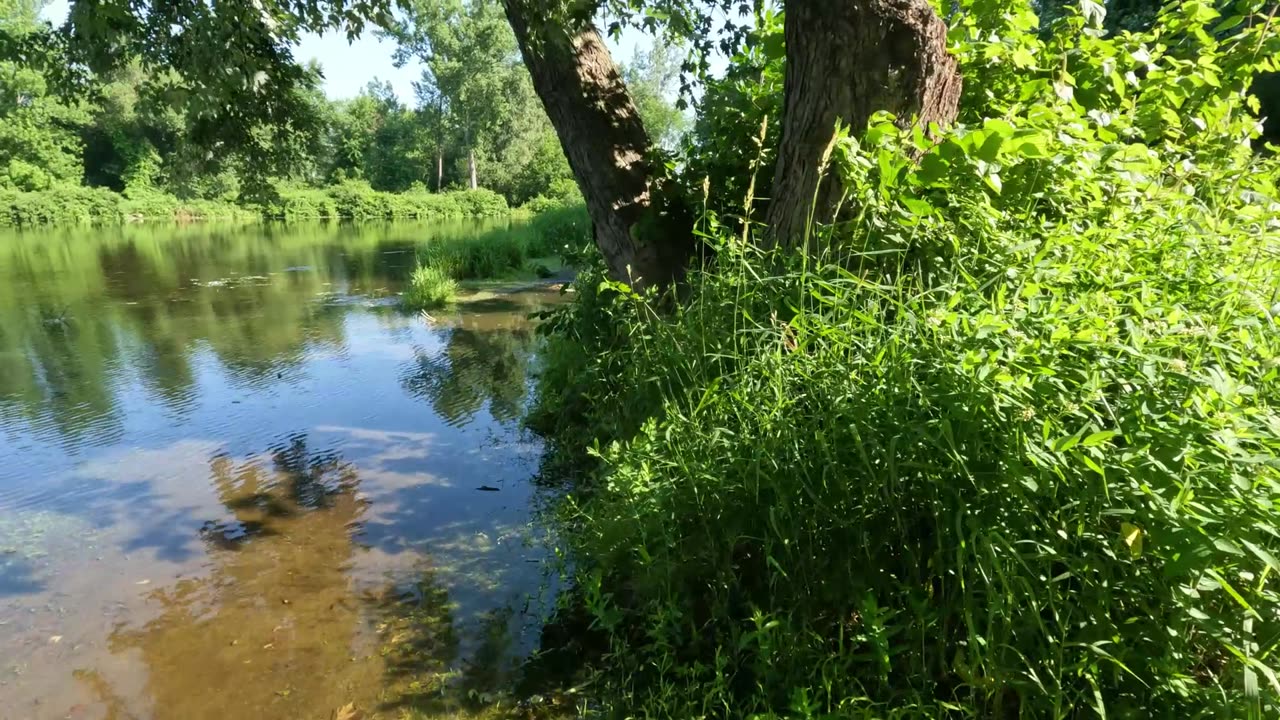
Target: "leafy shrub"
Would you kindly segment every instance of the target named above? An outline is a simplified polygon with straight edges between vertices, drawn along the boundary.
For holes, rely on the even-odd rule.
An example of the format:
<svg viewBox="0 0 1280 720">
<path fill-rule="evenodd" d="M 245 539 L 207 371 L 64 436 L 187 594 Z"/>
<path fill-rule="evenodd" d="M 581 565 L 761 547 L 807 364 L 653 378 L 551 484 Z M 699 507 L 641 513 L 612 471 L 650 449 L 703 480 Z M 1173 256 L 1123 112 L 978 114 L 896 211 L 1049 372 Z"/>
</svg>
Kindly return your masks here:
<svg viewBox="0 0 1280 720">
<path fill-rule="evenodd" d="M 26 227 L 53 224 L 82 224 L 119 222 L 121 218 L 121 199 L 119 195 L 104 188 L 92 188 L 72 186 L 59 186 L 50 190 L 34 192 L 24 192 L 0 190 L 0 225 Z"/>
<path fill-rule="evenodd" d="M 450 193 L 456 201 L 462 211 L 462 215 L 468 217 L 493 217 L 505 215 L 509 209 L 505 198 L 494 191 L 482 188 L 471 190 L 463 190 Z"/>
<path fill-rule="evenodd" d="M 561 201 L 546 204 L 545 208 L 533 215 L 529 222 L 533 237 L 529 249 L 530 254 L 534 256 L 542 256 L 569 251 L 575 251 L 592 242 L 591 223 L 584 204 L 565 204 Z"/>
<path fill-rule="evenodd" d="M 528 234 L 515 229 L 501 228 L 476 235 L 455 236 L 429 242 L 420 250 L 420 261 L 426 265 L 440 270 L 457 279 L 488 279 L 500 277 L 522 267 L 528 256 L 527 246 Z"/>
<path fill-rule="evenodd" d="M 497 216 L 508 213 L 504 199 L 488 190 L 429 193 L 420 184 L 404 193 L 391 193 L 374 190 L 365 180 L 345 179 L 328 188 L 320 189 L 284 184 L 276 186 L 277 199 L 263 207 L 264 216 L 286 220 L 328 218 L 339 218 L 355 220 L 390 219 L 440 220 L 457 218 Z"/>
<path fill-rule="evenodd" d="M 293 185 L 277 185 L 276 190 L 277 198 L 266 204 L 263 209 L 264 216 L 275 219 L 292 220 L 336 218 L 338 214 L 337 204 L 326 190 Z"/>
<path fill-rule="evenodd" d="M 438 220 L 462 217 L 464 213 L 462 208 L 453 194 L 435 194 L 422 190 L 412 190 L 405 193 L 392 196 L 393 213 L 394 217 L 424 220 Z"/>
<path fill-rule="evenodd" d="M 390 194 L 374 190 L 366 180 L 345 180 L 328 188 L 327 192 L 333 202 L 339 217 L 354 220 L 383 219 L 392 216 L 393 204 L 390 198 Z"/>
<path fill-rule="evenodd" d="M 126 217 L 137 220 L 166 218 L 170 219 L 174 218 L 181 202 L 175 196 L 153 188 L 130 188 L 125 192 L 122 204 L 122 210 Z"/>
<path fill-rule="evenodd" d="M 1070 16 L 1051 38 L 975 31 L 964 60 L 996 66 L 966 123 L 934 141 L 906 133 L 879 117 L 860 142 L 843 139 L 834 157 L 856 215 L 836 228 L 814 228 L 825 253 L 807 258 L 760 254 L 736 242 L 737 229 L 708 214 L 698 231 L 716 242 L 716 268 L 694 271 L 680 303 L 654 302 L 589 270 L 580 277 L 578 299 L 546 323 L 550 337 L 534 423 L 563 446 L 594 438 L 595 475 L 561 504 L 583 609 L 609 646 L 596 668 L 605 700 L 631 717 L 1072 717 L 1082 712 L 1106 716 L 1274 717 L 1280 712 L 1275 656 L 1280 640 L 1280 307 L 1273 279 L 1280 276 L 1280 163 L 1248 151 L 1255 128 L 1242 95 L 1257 67 L 1242 59 L 1275 44 L 1250 30 L 1222 43 L 1201 33 L 1139 54 L 1134 37 L 1102 38 Z M 1030 45 L 1050 78 L 1067 68 L 1088 94 L 1060 89 L 1027 104 L 1000 63 Z M 1164 35 L 1213 20 L 1207 5 L 1191 2 L 1161 17 Z M 1215 66 L 1213 90 L 1177 93 L 1191 67 Z M 1121 84 L 1095 82 L 1091 68 L 1117 71 Z M 1176 128 L 1170 113 L 1202 120 Z"/>
<path fill-rule="evenodd" d="M 414 270 L 410 278 L 408 287 L 402 295 L 402 305 L 408 309 L 419 310 L 434 309 L 450 303 L 456 298 L 457 284 L 445 271 L 440 268 L 419 264 Z"/>
<path fill-rule="evenodd" d="M 238 221 L 261 219 L 261 212 L 254 209 L 246 208 L 227 201 L 202 199 L 195 199 L 182 202 L 175 211 L 174 219 L 183 221 L 240 220 Z"/>
</svg>

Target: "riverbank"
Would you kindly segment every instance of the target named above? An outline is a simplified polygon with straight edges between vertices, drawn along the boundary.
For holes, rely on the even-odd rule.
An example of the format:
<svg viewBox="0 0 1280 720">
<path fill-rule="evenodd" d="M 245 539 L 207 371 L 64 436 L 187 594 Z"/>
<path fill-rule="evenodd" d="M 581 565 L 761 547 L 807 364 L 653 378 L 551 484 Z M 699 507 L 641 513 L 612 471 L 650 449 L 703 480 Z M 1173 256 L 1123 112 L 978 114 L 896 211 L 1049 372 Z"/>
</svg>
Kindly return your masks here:
<svg viewBox="0 0 1280 720">
<path fill-rule="evenodd" d="M 402 220 L 437 221 L 494 218 L 517 214 L 527 217 L 575 203 L 574 197 L 535 198 L 520 208 L 511 208 L 503 196 L 488 189 L 456 190 L 434 193 L 421 189 L 398 193 L 378 191 L 363 181 L 347 181 L 326 187 L 313 187 L 284 183 L 276 184 L 273 198 L 239 202 L 229 200 L 183 199 L 156 189 L 131 190 L 121 193 L 100 187 L 68 186 L 33 192 L 0 190 L 0 227 L 29 228 L 51 226 L 102 225 L 135 222 L 196 222 L 203 221 Z"/>
<path fill-rule="evenodd" d="M 609 717 L 1067 717 L 1086 708 L 1101 716 L 1138 717 L 1157 707 L 1188 717 L 1275 717 L 1274 671 L 1280 471 L 1280 311 L 1274 283 L 1280 272 L 1274 161 L 1205 153 L 1190 175 L 1180 154 L 1133 151 L 1119 164 L 1104 132 L 1065 136 L 1053 117 L 1019 119 L 1020 145 L 1000 144 L 1008 123 L 956 130 L 911 162 L 910 137 L 885 124 L 876 143 L 838 145 L 838 166 L 858 217 L 824 233 L 815 254 L 759 251 L 710 217 L 699 228 L 716 253 L 714 267 L 692 269 L 678 299 L 642 297 L 604 276 L 601 261 L 578 278 L 576 300 L 550 318 L 533 426 L 562 450 L 545 473 L 567 489 L 557 508 L 564 554 L 575 570 L 573 654 Z M 997 147 L 1003 184 L 980 179 Z"/>
</svg>

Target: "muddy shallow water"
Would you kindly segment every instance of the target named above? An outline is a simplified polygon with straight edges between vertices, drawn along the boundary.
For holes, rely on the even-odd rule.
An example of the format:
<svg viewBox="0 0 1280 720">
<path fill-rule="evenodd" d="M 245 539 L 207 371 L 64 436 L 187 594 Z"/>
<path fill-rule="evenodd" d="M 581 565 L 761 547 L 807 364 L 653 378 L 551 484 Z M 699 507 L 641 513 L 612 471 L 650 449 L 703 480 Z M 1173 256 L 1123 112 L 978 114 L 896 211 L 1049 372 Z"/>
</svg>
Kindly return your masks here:
<svg viewBox="0 0 1280 720">
<path fill-rule="evenodd" d="M 531 649 L 550 600 L 543 532 L 533 518 L 538 494 L 532 481 L 541 448 L 519 427 L 537 347 L 526 314 L 558 299 L 554 292 L 525 292 L 462 305 L 429 318 L 397 311 L 391 300 L 413 260 L 413 244 L 475 227 L 372 226 L 131 228 L 0 235 L 0 718 L 327 718 L 348 703 L 377 718 L 453 716 L 468 695 L 501 689 L 519 657 Z"/>
</svg>

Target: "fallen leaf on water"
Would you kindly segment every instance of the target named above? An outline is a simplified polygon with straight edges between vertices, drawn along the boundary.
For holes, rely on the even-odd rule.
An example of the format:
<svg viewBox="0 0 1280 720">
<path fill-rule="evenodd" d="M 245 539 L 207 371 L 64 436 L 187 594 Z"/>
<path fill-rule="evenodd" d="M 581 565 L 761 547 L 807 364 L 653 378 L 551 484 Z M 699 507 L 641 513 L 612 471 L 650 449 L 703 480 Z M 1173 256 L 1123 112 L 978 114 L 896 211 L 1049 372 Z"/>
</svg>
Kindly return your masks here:
<svg viewBox="0 0 1280 720">
<path fill-rule="evenodd" d="M 332 720 L 362 720 L 364 716 L 360 711 L 356 709 L 354 703 L 349 703 L 336 709 L 331 716 Z"/>
<path fill-rule="evenodd" d="M 64 636 L 59 635 L 55 635 L 50 637 L 48 642 L 51 644 L 55 644 L 60 643 Z"/>
</svg>

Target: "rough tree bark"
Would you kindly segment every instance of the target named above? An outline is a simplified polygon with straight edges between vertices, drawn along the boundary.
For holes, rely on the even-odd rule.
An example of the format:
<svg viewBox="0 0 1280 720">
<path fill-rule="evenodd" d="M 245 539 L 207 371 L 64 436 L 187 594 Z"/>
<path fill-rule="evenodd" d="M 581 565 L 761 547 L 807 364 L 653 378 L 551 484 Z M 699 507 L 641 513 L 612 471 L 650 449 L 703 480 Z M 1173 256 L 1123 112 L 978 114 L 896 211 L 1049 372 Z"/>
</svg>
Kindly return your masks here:
<svg viewBox="0 0 1280 720">
<path fill-rule="evenodd" d="M 549 18 L 545 3 L 537 0 L 504 0 L 505 10 L 516 37 L 536 91 L 542 101 L 586 201 L 598 244 L 612 276 L 639 289 L 652 285 L 666 285 L 682 276 L 694 247 L 689 220 L 663 203 L 650 162 L 651 141 L 608 49 L 590 19 Z"/>
<path fill-rule="evenodd" d="M 842 190 L 836 178 L 821 178 L 821 162 L 833 139 L 837 119 L 857 133 L 864 129 L 873 113 L 884 109 L 895 114 L 903 126 L 913 122 L 946 124 L 955 119 L 962 84 L 955 59 L 946 52 L 946 27 L 927 0 L 786 0 L 784 30 L 786 49 L 783 125 L 768 216 L 772 242 L 799 248 L 806 243 L 811 220 L 824 223 L 831 221 Z"/>
</svg>

